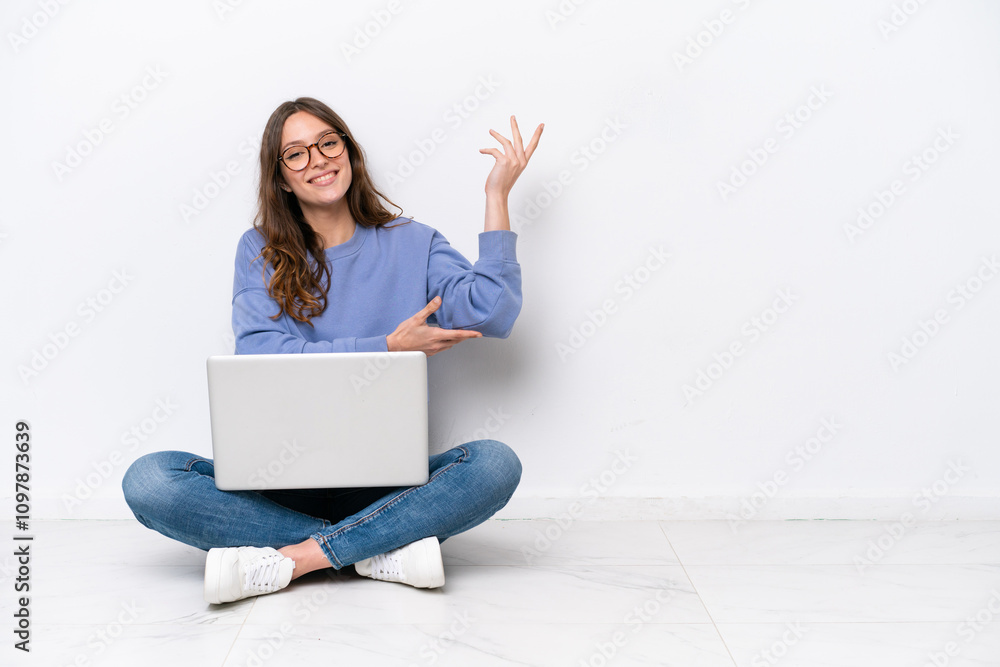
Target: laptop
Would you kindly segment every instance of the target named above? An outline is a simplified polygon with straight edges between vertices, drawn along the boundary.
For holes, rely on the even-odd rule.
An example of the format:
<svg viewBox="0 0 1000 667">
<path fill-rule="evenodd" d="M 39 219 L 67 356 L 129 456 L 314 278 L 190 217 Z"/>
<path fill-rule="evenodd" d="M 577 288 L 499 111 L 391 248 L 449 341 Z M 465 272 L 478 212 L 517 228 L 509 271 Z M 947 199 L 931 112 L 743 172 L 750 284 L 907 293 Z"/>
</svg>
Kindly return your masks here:
<svg viewBox="0 0 1000 667">
<path fill-rule="evenodd" d="M 207 361 L 208 387 L 216 487 L 222 490 L 247 490 L 415 486 L 428 482 L 428 409 L 426 355 L 418 351 L 396 352 L 271 354 L 211 356 Z"/>
</svg>

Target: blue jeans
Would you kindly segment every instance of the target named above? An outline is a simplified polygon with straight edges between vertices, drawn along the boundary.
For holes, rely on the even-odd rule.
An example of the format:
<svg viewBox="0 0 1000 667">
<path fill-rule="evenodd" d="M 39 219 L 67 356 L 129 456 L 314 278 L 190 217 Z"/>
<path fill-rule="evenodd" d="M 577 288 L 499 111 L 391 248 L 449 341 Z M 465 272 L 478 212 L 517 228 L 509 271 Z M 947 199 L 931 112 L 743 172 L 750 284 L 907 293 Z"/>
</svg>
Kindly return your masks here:
<svg viewBox="0 0 1000 667">
<path fill-rule="evenodd" d="M 213 460 L 178 451 L 153 452 L 140 457 L 129 467 L 122 481 L 125 500 L 140 523 L 169 537 L 204 550 L 215 547 L 248 546 L 279 548 L 313 538 L 336 569 L 430 536 L 443 540 L 480 524 L 507 504 L 520 480 L 521 464 L 515 453 L 503 442 L 478 439 L 429 458 L 430 481 L 420 486 L 395 488 L 307 489 L 268 491 L 222 491 L 215 488 Z"/>
</svg>

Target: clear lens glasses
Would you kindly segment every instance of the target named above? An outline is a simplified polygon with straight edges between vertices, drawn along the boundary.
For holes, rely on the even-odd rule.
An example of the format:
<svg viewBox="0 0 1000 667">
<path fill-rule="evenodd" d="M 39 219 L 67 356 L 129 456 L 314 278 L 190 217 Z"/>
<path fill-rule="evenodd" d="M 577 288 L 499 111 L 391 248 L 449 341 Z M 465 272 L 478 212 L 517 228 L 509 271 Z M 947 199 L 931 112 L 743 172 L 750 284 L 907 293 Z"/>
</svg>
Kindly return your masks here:
<svg viewBox="0 0 1000 667">
<path fill-rule="evenodd" d="M 301 145 L 293 145 L 283 151 L 279 159 L 288 168 L 293 171 L 300 171 L 306 168 L 310 161 L 310 150 L 314 145 L 320 153 L 330 159 L 334 159 L 343 154 L 346 148 L 345 134 L 332 131 L 325 134 L 315 143 L 307 146 Z"/>
</svg>

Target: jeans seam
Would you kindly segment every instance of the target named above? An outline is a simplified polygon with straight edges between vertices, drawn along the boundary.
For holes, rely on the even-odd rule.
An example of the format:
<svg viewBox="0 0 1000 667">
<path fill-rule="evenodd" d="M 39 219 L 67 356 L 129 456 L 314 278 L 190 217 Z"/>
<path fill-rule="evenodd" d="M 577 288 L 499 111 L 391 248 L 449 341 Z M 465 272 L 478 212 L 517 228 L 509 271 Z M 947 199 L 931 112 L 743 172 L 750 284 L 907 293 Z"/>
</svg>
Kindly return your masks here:
<svg viewBox="0 0 1000 667">
<path fill-rule="evenodd" d="M 185 472 L 191 472 L 194 464 L 200 462 L 204 462 L 208 463 L 210 461 L 202 457 L 192 457 L 186 462 L 184 468 Z"/>
<path fill-rule="evenodd" d="M 461 445 L 454 448 L 460 450 L 464 453 L 455 461 L 435 472 L 424 485 L 409 488 L 383 505 L 377 508 L 370 513 L 328 535 L 324 534 L 318 536 L 320 540 L 339 565 L 344 566 L 328 544 L 328 539 L 336 536 L 349 529 L 367 522 L 394 505 L 413 492 L 432 482 L 445 472 L 458 465 L 464 463 L 469 454 L 468 450 Z"/>
</svg>

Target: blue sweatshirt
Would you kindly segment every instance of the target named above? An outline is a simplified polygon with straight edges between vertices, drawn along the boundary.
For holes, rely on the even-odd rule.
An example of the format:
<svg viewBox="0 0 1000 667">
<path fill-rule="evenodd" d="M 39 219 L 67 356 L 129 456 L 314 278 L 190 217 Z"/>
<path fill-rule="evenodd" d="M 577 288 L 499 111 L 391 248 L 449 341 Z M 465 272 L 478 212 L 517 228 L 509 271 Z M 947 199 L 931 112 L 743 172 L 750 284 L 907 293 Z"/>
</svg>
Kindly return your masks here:
<svg viewBox="0 0 1000 667">
<path fill-rule="evenodd" d="M 280 310 L 276 301 L 268 295 L 262 272 L 264 259 L 258 256 L 264 243 L 263 236 L 253 227 L 242 236 L 236 252 L 232 320 L 238 354 L 388 351 L 386 338 L 399 324 L 422 309 L 437 295 L 443 300 L 440 307 L 428 322 L 436 322 L 443 328 L 476 330 L 487 336 L 505 338 L 509 335 L 522 303 L 520 267 L 515 252 L 517 234 L 507 230 L 483 232 L 479 235 L 479 260 L 473 265 L 447 242 L 441 232 L 408 218 L 399 218 L 385 226 L 372 229 L 358 224 L 352 239 L 324 251 L 331 274 L 326 310 L 307 324 L 296 320 L 286 313 L 276 320 L 269 319 Z M 274 268 L 267 265 L 268 280 Z"/>
</svg>

